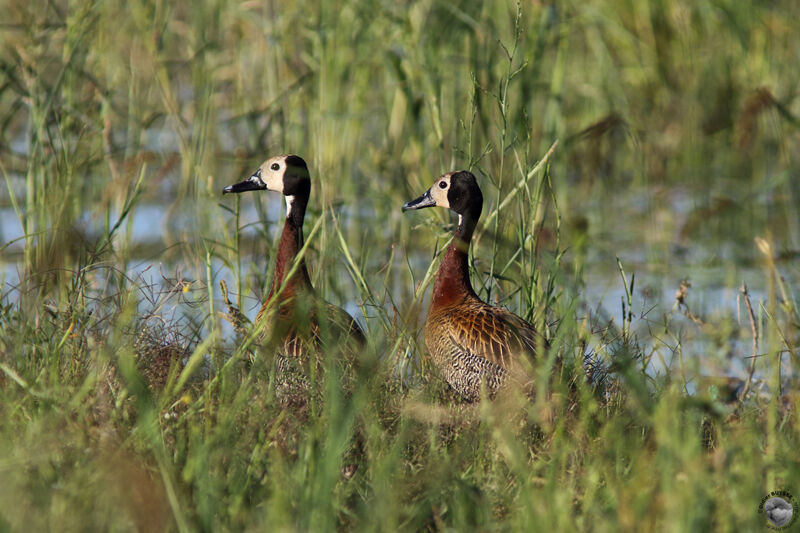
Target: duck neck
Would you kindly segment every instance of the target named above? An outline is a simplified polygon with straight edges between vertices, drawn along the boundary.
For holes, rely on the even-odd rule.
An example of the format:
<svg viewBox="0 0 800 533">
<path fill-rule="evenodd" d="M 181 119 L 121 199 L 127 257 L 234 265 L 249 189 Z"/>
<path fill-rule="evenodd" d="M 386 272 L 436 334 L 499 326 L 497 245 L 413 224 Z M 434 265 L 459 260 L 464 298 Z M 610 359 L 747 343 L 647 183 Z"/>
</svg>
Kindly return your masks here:
<svg viewBox="0 0 800 533">
<path fill-rule="evenodd" d="M 470 243 L 477 221 L 477 216 L 468 214 L 459 215 L 459 225 L 454 237 L 444 255 L 435 279 L 431 308 L 444 307 L 462 301 L 468 297 L 477 297 L 472 287 L 469 276 L 468 257 L 468 251 Z"/>
<path fill-rule="evenodd" d="M 270 299 L 280 288 L 286 279 L 304 242 L 302 227 L 306 208 L 309 196 L 297 195 L 295 196 L 286 196 L 287 214 L 278 248 L 276 266 L 269 295 Z M 289 280 L 281 298 L 284 299 L 290 297 L 299 289 L 311 289 L 311 284 L 304 257 Z"/>
</svg>

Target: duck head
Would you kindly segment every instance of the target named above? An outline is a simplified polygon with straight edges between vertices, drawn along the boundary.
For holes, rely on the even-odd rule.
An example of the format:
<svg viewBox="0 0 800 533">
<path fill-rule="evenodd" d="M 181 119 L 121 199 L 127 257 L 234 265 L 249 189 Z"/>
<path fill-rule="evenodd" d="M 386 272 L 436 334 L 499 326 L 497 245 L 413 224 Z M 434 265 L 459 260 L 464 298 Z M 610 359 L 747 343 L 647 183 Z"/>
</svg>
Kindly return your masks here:
<svg viewBox="0 0 800 533">
<path fill-rule="evenodd" d="M 223 194 L 232 193 L 240 193 L 248 191 L 269 190 L 283 193 L 287 198 L 297 196 L 307 196 L 310 189 L 310 176 L 306 162 L 301 157 L 294 155 L 281 155 L 267 159 L 252 176 L 240 182 L 223 188 Z"/>
<path fill-rule="evenodd" d="M 482 209 L 483 197 L 474 175 L 468 171 L 456 171 L 444 174 L 436 180 L 432 186 L 418 198 L 408 202 L 401 207 L 403 211 L 436 206 L 448 208 L 458 214 L 460 219 L 465 216 L 477 221 Z"/>
</svg>

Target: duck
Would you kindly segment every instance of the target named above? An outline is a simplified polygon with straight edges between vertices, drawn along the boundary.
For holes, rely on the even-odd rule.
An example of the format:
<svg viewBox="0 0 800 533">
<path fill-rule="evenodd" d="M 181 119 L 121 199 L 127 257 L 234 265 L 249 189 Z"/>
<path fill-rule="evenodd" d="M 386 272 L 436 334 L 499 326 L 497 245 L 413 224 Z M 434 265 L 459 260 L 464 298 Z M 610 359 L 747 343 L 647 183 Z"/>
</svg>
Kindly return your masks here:
<svg viewBox="0 0 800 533">
<path fill-rule="evenodd" d="M 317 370 L 322 369 L 320 357 L 327 347 L 347 351 L 352 357 L 366 342 L 362 329 L 352 316 L 343 309 L 324 301 L 314 290 L 304 257 L 297 258 L 304 244 L 303 225 L 311 189 L 311 181 L 308 166 L 302 157 L 295 155 L 278 155 L 268 159 L 247 179 L 223 188 L 223 195 L 266 190 L 282 193 L 285 199 L 286 214 L 276 256 L 276 262 L 269 292 L 256 317 L 255 328 L 262 328 L 258 343 L 275 351 L 275 378 L 276 394 L 281 405 L 300 408 L 307 405 L 311 387 L 310 379 L 311 365 Z"/>
<path fill-rule="evenodd" d="M 430 306 L 424 329 L 425 345 L 437 369 L 447 383 L 465 400 L 470 403 L 480 400 L 484 389 L 491 399 L 511 379 L 516 382 L 530 385 L 529 368 L 539 347 L 546 345 L 545 340 L 529 322 L 505 309 L 490 305 L 479 298 L 471 284 L 468 263 L 469 246 L 482 211 L 483 196 L 475 176 L 470 171 L 462 170 L 447 173 L 438 178 L 424 194 L 402 206 L 402 212 L 437 206 L 447 208 L 458 214 L 458 225 L 453 238 L 445 251 L 436 275 Z"/>
</svg>

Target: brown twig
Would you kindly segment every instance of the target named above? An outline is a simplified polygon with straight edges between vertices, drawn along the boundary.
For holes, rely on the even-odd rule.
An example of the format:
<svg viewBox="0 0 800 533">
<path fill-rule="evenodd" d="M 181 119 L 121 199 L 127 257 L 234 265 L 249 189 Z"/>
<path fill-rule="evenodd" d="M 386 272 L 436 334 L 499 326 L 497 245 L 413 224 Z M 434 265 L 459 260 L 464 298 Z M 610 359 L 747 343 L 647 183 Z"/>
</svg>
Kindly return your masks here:
<svg viewBox="0 0 800 533">
<path fill-rule="evenodd" d="M 752 341 L 752 346 L 751 363 L 748 376 L 738 402 L 736 410 L 740 407 L 747 395 L 750 389 L 755 368 L 757 353 L 757 348 L 758 334 L 754 315 L 746 285 L 745 285 L 743 281 L 740 291 L 745 303 L 749 318 L 751 327 Z"/>
<path fill-rule="evenodd" d="M 680 286 L 675 295 L 676 305 L 681 312 L 696 324 L 703 327 L 705 324 L 702 319 L 691 311 L 686 301 L 688 295 L 688 291 L 692 284 L 687 280 L 681 280 Z"/>
<path fill-rule="evenodd" d="M 228 313 L 221 313 L 222 317 L 228 321 L 233 327 L 236 332 L 245 336 L 249 331 L 249 329 L 252 324 L 250 320 L 241 312 L 239 308 L 232 303 L 228 295 L 227 285 L 224 280 L 220 280 L 220 288 L 225 302 L 228 309 Z"/>
</svg>

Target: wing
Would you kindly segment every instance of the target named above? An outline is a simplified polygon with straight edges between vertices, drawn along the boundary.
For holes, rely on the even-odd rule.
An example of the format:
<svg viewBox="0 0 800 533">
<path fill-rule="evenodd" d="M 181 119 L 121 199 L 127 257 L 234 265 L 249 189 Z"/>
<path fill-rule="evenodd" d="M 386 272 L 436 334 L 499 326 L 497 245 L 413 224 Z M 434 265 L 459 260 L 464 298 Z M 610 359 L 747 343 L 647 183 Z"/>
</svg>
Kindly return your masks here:
<svg viewBox="0 0 800 533">
<path fill-rule="evenodd" d="M 507 310 L 500 308 L 492 308 L 498 319 L 505 324 L 512 334 L 516 336 L 524 349 L 530 355 L 535 355 L 540 348 L 547 347 L 548 344 L 544 336 L 535 329 L 533 325 Z"/>
<path fill-rule="evenodd" d="M 345 336 L 356 342 L 360 346 L 366 345 L 366 338 L 361 328 L 352 316 L 343 309 L 330 303 L 326 304 L 326 317 L 330 326 L 337 334 Z"/>
<path fill-rule="evenodd" d="M 443 340 L 450 338 L 450 343 L 463 352 L 480 357 L 501 368 L 508 369 L 515 360 L 524 355 L 532 355 L 536 352 L 537 334 L 531 325 L 519 317 L 505 310 L 493 307 L 480 301 L 474 305 L 461 306 L 434 318 L 435 330 L 433 334 L 437 336 L 446 335 Z"/>
<path fill-rule="evenodd" d="M 293 338 L 312 341 L 314 345 L 319 346 L 325 341 L 338 343 L 346 339 L 348 343 L 354 342 L 359 346 L 365 345 L 366 341 L 363 331 L 358 324 L 344 309 L 316 298 L 312 294 L 311 298 L 301 299 L 293 298 L 281 304 L 277 309 L 272 309 L 270 313 L 265 312 L 269 304 L 263 305 L 256 319 L 256 324 L 269 320 L 265 328 L 263 336 L 274 341 L 285 338 L 289 341 Z"/>
</svg>

